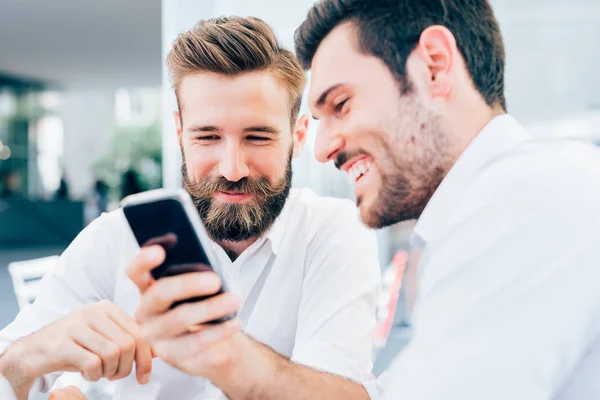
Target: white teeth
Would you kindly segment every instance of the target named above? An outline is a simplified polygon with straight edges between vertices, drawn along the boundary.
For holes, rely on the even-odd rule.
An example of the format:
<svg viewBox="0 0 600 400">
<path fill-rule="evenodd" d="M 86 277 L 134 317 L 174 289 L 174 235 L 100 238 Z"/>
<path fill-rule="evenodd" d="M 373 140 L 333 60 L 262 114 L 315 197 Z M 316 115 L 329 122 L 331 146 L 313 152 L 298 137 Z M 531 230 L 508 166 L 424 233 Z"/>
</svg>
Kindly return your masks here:
<svg viewBox="0 0 600 400">
<path fill-rule="evenodd" d="M 372 166 L 373 165 L 371 161 L 368 162 L 362 163 L 359 162 L 360 165 L 355 165 L 350 169 L 347 172 L 347 176 L 350 182 L 355 184 L 359 177 L 360 177 L 368 172 Z"/>
</svg>

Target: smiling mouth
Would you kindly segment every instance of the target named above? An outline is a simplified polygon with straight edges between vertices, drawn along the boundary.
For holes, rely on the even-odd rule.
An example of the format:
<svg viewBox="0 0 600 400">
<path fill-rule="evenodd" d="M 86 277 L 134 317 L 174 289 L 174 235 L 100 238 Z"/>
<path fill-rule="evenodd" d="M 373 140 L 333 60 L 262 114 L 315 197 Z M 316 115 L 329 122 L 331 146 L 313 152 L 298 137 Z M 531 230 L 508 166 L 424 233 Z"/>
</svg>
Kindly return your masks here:
<svg viewBox="0 0 600 400">
<path fill-rule="evenodd" d="M 247 201 L 253 198 L 253 195 L 249 193 L 231 192 L 225 191 L 221 191 L 214 194 L 216 198 L 222 201 L 227 202 L 234 202 L 234 203 Z"/>
<path fill-rule="evenodd" d="M 346 171 L 347 177 L 351 183 L 355 183 L 359 181 L 373 166 L 373 162 L 371 158 L 366 157 L 361 159 L 360 159 L 353 163 Z"/>
</svg>

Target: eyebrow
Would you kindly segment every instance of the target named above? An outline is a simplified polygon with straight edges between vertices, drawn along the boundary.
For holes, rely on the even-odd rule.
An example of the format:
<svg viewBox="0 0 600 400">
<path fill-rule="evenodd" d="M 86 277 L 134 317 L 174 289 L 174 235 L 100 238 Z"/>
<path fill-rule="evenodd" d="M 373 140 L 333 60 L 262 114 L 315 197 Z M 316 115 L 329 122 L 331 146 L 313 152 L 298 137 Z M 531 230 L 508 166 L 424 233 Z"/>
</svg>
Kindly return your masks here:
<svg viewBox="0 0 600 400">
<path fill-rule="evenodd" d="M 250 126 L 243 129 L 243 133 L 256 132 L 275 134 L 279 134 L 280 130 L 270 126 L 264 125 L 258 125 L 256 126 Z M 189 132 L 215 132 L 220 133 L 224 130 L 218 126 L 212 125 L 193 125 L 185 129 Z"/>
<path fill-rule="evenodd" d="M 318 99 L 314 104 L 315 108 L 319 108 L 323 106 L 325 103 L 328 97 L 331 93 L 333 91 L 339 87 L 342 86 L 342 83 L 338 83 L 330 87 L 322 93 Z"/>
<path fill-rule="evenodd" d="M 320 95 L 318 99 L 314 104 L 314 108 L 316 109 L 320 109 L 325 103 L 330 94 L 336 89 L 343 85 L 342 83 L 339 83 L 332 86 L 327 89 Z M 318 118 L 316 118 L 313 114 L 313 119 L 318 120 Z"/>
<path fill-rule="evenodd" d="M 243 131 L 244 133 L 253 132 L 258 132 L 274 134 L 279 134 L 280 132 L 281 131 L 273 127 L 265 125 L 259 125 L 257 126 L 252 126 L 244 128 Z"/>
<path fill-rule="evenodd" d="M 193 125 L 189 127 L 186 130 L 190 132 L 220 132 L 223 130 L 222 129 L 216 126 L 212 125 Z"/>
</svg>

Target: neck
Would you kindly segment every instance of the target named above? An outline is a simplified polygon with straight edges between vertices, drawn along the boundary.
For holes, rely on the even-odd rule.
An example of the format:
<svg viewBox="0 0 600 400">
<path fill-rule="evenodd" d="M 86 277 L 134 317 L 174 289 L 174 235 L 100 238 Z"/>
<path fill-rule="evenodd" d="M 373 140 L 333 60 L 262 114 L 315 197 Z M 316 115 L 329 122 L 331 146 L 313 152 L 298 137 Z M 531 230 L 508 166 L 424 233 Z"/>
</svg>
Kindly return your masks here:
<svg viewBox="0 0 600 400">
<path fill-rule="evenodd" d="M 453 113 L 451 117 L 448 126 L 453 126 L 455 130 L 452 135 L 456 140 L 453 153 L 456 159 L 464 152 L 471 142 L 482 130 L 489 122 L 498 116 L 507 113 L 499 106 L 490 107 L 482 102 L 474 102 L 474 106 L 463 109 L 462 112 Z"/>
<path fill-rule="evenodd" d="M 225 251 L 228 255 L 232 261 L 233 261 L 251 245 L 259 238 L 255 237 L 245 241 L 236 242 L 224 240 L 224 241 L 217 242 Z"/>
</svg>

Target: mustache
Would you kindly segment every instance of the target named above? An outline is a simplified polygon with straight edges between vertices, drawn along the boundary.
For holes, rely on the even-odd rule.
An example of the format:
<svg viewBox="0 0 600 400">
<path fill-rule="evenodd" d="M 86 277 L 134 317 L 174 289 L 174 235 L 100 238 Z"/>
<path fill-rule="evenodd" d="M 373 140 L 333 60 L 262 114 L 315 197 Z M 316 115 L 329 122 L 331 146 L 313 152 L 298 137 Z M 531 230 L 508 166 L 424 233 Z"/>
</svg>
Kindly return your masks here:
<svg viewBox="0 0 600 400">
<path fill-rule="evenodd" d="M 361 156 L 369 156 L 366 152 L 361 150 L 357 150 L 357 151 L 346 152 L 342 152 L 338 153 L 334 161 L 334 165 L 339 171 L 343 165 L 350 159 Z"/>
<path fill-rule="evenodd" d="M 260 197 L 272 197 L 277 195 L 285 189 L 286 185 L 285 179 L 275 184 L 271 184 L 265 177 L 256 178 L 246 177 L 235 182 L 229 181 L 225 178 L 221 176 L 211 176 L 194 183 L 186 180 L 185 185 L 187 190 L 195 197 L 199 199 L 212 199 L 214 192 L 228 192 L 250 194 Z"/>
</svg>

